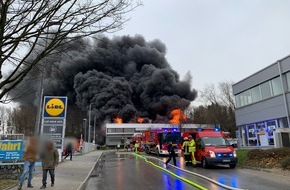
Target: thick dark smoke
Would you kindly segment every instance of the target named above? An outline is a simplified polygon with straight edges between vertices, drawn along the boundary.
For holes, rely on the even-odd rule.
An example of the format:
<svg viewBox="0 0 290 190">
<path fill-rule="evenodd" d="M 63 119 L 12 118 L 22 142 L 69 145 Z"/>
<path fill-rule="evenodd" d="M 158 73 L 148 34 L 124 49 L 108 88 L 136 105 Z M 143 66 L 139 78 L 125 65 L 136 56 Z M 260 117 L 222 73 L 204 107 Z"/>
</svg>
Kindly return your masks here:
<svg viewBox="0 0 290 190">
<path fill-rule="evenodd" d="M 57 54 L 51 57 L 44 63 L 45 71 L 44 81 L 45 95 L 68 95 L 70 104 L 76 104 L 85 109 L 92 103 L 93 112 L 100 123 L 118 116 L 123 118 L 124 122 L 131 122 L 137 117 L 145 117 L 155 120 L 157 115 L 164 116 L 168 116 L 171 110 L 178 108 L 183 110 L 189 106 L 190 102 L 196 98 L 197 92 L 191 88 L 191 77 L 187 76 L 185 80 L 180 80 L 179 75 L 169 65 L 165 57 L 166 50 L 165 45 L 158 40 L 148 42 L 141 36 L 131 37 L 127 36 L 110 39 L 106 37 L 90 42 L 80 39 L 76 42 L 70 43 L 63 46 L 61 50 L 63 54 Z M 22 84 L 23 88 L 19 87 L 19 90 L 24 92 L 27 89 L 35 89 L 37 84 L 31 83 L 31 79 L 35 77 L 35 72 L 34 75 L 29 75 Z M 33 104 L 35 99 L 35 93 L 30 94 L 18 100 L 23 104 Z"/>
</svg>

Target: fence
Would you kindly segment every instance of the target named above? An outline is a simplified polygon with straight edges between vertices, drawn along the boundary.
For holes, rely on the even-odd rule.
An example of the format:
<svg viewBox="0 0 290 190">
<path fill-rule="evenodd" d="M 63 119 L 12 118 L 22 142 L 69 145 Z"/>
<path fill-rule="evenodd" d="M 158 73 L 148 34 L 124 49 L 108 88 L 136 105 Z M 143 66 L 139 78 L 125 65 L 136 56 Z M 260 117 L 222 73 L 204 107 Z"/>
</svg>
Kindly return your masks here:
<svg viewBox="0 0 290 190">
<path fill-rule="evenodd" d="M 23 169 L 23 162 L 21 161 L 22 157 L 24 141 L 24 135 L 22 134 L 3 134 L 5 135 L 0 135 L 0 179 L 15 179 L 19 178 L 20 174 Z"/>
</svg>

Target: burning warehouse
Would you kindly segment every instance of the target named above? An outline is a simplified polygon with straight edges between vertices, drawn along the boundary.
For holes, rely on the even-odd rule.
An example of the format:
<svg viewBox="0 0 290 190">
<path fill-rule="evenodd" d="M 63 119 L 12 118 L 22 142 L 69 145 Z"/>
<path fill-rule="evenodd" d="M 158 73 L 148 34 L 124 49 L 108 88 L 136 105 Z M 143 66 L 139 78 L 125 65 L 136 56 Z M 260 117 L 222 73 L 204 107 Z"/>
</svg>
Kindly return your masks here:
<svg viewBox="0 0 290 190">
<path fill-rule="evenodd" d="M 121 143 L 122 144 L 128 142 L 133 136 L 137 135 L 141 135 L 143 131 L 145 131 L 149 129 L 159 129 L 164 130 L 171 129 L 175 129 L 179 130 L 180 129 L 180 125 L 174 124 L 167 124 L 147 123 L 124 123 L 120 124 L 116 123 L 110 123 L 106 124 L 106 145 L 111 146 L 116 146 L 116 145 Z M 202 124 L 183 124 L 181 130 L 181 132 L 187 131 L 191 131 L 195 129 L 202 128 L 212 128 L 213 126 L 214 125 Z"/>
</svg>

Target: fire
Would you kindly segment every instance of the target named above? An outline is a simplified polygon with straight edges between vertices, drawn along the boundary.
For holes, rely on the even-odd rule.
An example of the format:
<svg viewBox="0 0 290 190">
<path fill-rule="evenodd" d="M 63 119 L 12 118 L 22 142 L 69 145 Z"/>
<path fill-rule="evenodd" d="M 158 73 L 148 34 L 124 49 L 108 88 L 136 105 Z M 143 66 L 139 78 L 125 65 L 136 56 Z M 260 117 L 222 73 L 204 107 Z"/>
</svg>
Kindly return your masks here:
<svg viewBox="0 0 290 190">
<path fill-rule="evenodd" d="M 143 123 L 144 119 L 140 117 L 137 119 L 138 124 L 139 123 Z"/>
<path fill-rule="evenodd" d="M 179 124 L 183 121 L 186 120 L 186 116 L 182 110 L 178 109 L 175 109 L 171 111 L 171 116 L 173 117 L 169 122 L 172 124 Z"/>
<path fill-rule="evenodd" d="M 122 124 L 123 122 L 122 118 L 118 117 L 117 117 L 115 118 L 114 119 L 115 123 Z"/>
</svg>

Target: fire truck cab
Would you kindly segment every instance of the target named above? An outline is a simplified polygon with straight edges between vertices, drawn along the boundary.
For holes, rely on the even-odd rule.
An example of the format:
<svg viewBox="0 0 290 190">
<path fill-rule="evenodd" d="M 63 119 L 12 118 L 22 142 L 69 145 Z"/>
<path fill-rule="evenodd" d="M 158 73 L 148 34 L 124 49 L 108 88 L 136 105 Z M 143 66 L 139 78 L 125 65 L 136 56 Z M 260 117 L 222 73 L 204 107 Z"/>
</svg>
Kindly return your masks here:
<svg viewBox="0 0 290 190">
<path fill-rule="evenodd" d="M 207 168 L 215 164 L 229 165 L 231 169 L 232 168 L 235 168 L 238 160 L 237 155 L 235 150 L 223 136 L 223 134 L 219 131 L 218 127 L 213 129 L 197 129 L 196 131 L 188 132 L 183 133 L 183 137 L 187 137 L 190 135 L 192 136 L 196 143 L 196 148 L 195 157 L 198 163 L 199 162 L 205 168 Z"/>
<path fill-rule="evenodd" d="M 148 154 L 153 153 L 153 154 L 162 155 L 167 155 L 169 154 L 168 149 L 169 142 L 171 141 L 175 147 L 175 150 L 176 154 L 182 153 L 181 152 L 181 133 L 175 128 L 169 129 L 147 130 L 143 132 L 143 136 L 145 152 Z"/>
</svg>

